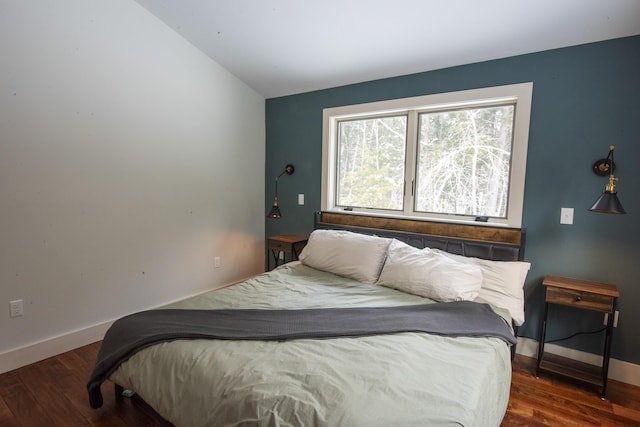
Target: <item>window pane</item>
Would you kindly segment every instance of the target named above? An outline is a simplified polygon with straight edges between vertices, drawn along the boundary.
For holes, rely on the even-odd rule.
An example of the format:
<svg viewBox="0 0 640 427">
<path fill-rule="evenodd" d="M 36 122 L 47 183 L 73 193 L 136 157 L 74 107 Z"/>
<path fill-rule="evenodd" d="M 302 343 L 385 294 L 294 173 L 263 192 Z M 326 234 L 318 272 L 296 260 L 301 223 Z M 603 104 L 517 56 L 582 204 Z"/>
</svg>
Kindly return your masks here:
<svg viewBox="0 0 640 427">
<path fill-rule="evenodd" d="M 353 207 L 399 210 L 403 210 L 404 172 L 406 130 L 407 116 L 397 116 L 345 121 L 338 122 L 338 157 L 336 206 Z"/>
<path fill-rule="evenodd" d="M 505 218 L 507 210 L 512 144 L 512 133 L 514 114 L 514 105 L 506 105 L 420 114 L 416 195 L 415 200 L 415 210 L 422 212 Z"/>
</svg>

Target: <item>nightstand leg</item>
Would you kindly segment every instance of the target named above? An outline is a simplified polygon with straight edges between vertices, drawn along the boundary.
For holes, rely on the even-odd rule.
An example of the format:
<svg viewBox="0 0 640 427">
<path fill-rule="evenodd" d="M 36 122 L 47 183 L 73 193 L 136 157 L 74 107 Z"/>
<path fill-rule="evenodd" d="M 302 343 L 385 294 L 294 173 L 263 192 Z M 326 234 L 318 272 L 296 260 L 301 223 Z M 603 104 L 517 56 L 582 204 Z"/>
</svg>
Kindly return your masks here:
<svg viewBox="0 0 640 427">
<path fill-rule="evenodd" d="M 273 250 L 272 248 L 271 253 L 272 254 L 274 261 L 274 268 L 277 267 L 278 267 L 279 263 L 278 264 L 279 251 Z"/>
<path fill-rule="evenodd" d="M 549 305 L 546 301 L 544 310 L 543 319 L 541 326 L 539 337 L 538 346 L 539 344 L 538 351 L 536 371 L 536 375 L 535 373 L 536 378 L 539 378 L 540 368 L 541 363 L 544 350 L 544 344 L 546 337 L 546 329 L 548 310 Z"/>
<path fill-rule="evenodd" d="M 605 342 L 603 358 L 602 375 L 602 380 L 603 382 L 601 398 L 604 400 L 606 398 L 606 394 L 608 379 L 608 373 L 609 363 L 611 348 L 611 341 L 613 329 L 615 313 L 615 304 L 614 302 L 613 310 L 609 313 L 606 330 Z"/>
<path fill-rule="evenodd" d="M 123 400 L 123 396 L 124 388 L 121 386 L 117 384 L 114 384 L 115 400 L 117 401 L 121 401 Z"/>
</svg>

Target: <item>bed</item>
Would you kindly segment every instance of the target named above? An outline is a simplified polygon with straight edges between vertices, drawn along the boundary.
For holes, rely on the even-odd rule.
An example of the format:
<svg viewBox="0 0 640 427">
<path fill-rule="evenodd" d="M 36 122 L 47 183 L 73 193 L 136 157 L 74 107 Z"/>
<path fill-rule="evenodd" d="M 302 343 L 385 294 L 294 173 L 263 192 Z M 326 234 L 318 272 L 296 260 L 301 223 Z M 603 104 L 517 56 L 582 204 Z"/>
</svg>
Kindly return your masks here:
<svg viewBox="0 0 640 427">
<path fill-rule="evenodd" d="M 270 426 L 333 426 L 446 425 L 485 426 L 500 425 L 508 403 L 511 375 L 512 334 L 524 320 L 522 289 L 529 266 L 523 259 L 525 230 L 477 225 L 459 225 L 321 212 L 316 214 L 315 228 L 299 259 L 246 281 L 173 304 L 161 311 L 211 313 L 270 316 L 276 313 L 326 315 L 329 325 L 319 336 L 297 335 L 290 338 L 275 334 L 266 339 L 252 337 L 231 340 L 227 335 L 201 338 L 197 335 L 148 342 L 134 351 L 125 350 L 125 355 L 112 367 L 103 367 L 104 378 L 91 378 L 88 387 L 95 394 L 106 377 L 116 385 L 116 393 L 132 389 L 166 419 L 178 427 L 259 425 Z M 483 309 L 481 322 L 453 313 L 454 319 L 437 316 L 435 330 L 361 331 L 358 323 L 375 324 L 375 320 L 341 320 L 344 313 L 386 318 L 388 312 L 445 309 L 467 310 L 466 306 Z M 487 317 L 497 329 L 506 328 L 507 332 L 495 333 L 477 327 Z M 327 334 L 327 330 L 335 326 L 347 329 L 347 336 Z M 472 333 L 448 330 L 465 321 Z M 257 330 L 269 321 L 260 321 Z"/>
</svg>

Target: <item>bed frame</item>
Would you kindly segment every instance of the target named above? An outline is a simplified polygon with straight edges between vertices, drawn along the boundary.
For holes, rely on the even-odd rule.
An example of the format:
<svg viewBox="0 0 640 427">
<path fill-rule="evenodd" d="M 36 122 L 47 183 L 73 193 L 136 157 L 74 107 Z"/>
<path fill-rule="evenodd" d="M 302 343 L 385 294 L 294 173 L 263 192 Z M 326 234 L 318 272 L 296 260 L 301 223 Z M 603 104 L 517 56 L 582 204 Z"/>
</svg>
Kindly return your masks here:
<svg viewBox="0 0 640 427">
<path fill-rule="evenodd" d="M 365 234 L 398 239 L 410 245 L 421 249 L 427 247 L 440 249 L 448 252 L 465 256 L 500 261 L 520 261 L 524 260 L 525 229 L 490 226 L 486 225 L 468 225 L 395 218 L 387 218 L 374 216 L 328 212 L 315 213 L 314 229 L 324 229 L 345 230 Z"/>
</svg>

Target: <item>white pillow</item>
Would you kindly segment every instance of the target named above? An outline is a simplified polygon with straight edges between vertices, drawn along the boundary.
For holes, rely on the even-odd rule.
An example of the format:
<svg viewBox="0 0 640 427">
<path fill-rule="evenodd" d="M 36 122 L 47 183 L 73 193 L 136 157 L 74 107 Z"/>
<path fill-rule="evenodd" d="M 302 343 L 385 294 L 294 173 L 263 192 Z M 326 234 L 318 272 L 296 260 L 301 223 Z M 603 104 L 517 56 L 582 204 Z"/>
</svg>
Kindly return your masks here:
<svg viewBox="0 0 640 427">
<path fill-rule="evenodd" d="M 375 283 L 379 276 L 387 254 L 387 250 L 391 239 L 338 230 L 315 230 L 311 234 L 306 245 L 300 255 L 299 260 L 304 264 L 310 267 L 367 283 Z"/>
<path fill-rule="evenodd" d="M 379 279 L 378 284 L 442 302 L 473 300 L 477 297 L 482 284 L 482 273 L 479 267 L 471 264 L 461 263 L 428 249 L 421 250 L 394 239 L 390 245 L 388 255 Z"/>
<path fill-rule="evenodd" d="M 439 253 L 457 261 L 469 264 L 473 264 L 478 266 L 482 269 L 483 282 L 477 299 L 490 303 L 495 306 L 508 310 L 515 324 L 519 326 L 523 324 L 525 319 L 524 306 L 524 284 L 528 272 L 530 268 L 530 263 L 521 261 L 494 261 L 452 254 L 447 252 L 436 249 L 432 249 L 433 252 Z"/>
</svg>

